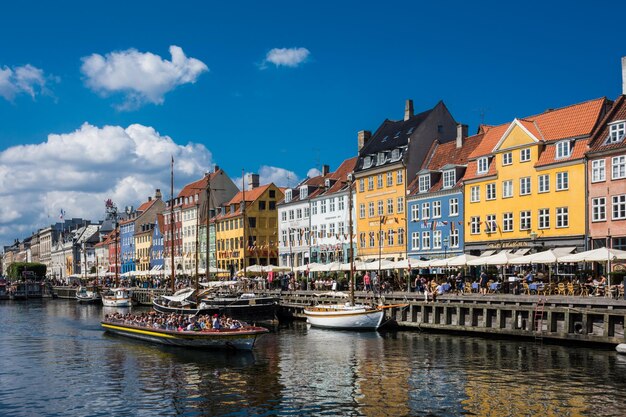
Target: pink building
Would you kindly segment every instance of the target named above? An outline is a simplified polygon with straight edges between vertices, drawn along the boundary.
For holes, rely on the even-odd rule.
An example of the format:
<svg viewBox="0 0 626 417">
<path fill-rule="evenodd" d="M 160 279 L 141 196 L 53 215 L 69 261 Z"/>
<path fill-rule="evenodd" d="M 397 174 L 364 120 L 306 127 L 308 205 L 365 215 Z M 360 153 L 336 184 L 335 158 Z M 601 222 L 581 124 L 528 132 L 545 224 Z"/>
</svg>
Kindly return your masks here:
<svg viewBox="0 0 626 417">
<path fill-rule="evenodd" d="M 623 95 L 619 96 L 604 118 L 596 128 L 592 136 L 587 164 L 588 186 L 588 213 L 589 235 L 591 242 L 590 248 L 597 248 L 608 244 L 613 248 L 626 250 L 626 94 L 625 90 Z M 625 84 L 626 82 L 626 60 L 622 60 L 625 67 Z"/>
</svg>

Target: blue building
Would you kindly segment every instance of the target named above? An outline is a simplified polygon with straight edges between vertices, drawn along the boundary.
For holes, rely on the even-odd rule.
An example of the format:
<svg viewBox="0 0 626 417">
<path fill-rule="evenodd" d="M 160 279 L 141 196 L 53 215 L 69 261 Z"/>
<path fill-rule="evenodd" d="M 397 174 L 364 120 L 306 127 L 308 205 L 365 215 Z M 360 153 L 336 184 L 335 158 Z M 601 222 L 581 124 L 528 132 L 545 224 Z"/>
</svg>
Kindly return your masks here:
<svg viewBox="0 0 626 417">
<path fill-rule="evenodd" d="M 164 260 L 163 256 L 164 248 L 163 236 L 162 232 L 163 228 L 163 214 L 157 214 L 157 219 L 155 220 L 152 237 L 152 244 L 150 250 L 150 269 L 155 270 L 162 271 L 164 266 Z"/>
<path fill-rule="evenodd" d="M 463 178 L 467 165 L 468 157 L 480 142 L 482 134 L 466 138 L 466 126 L 458 125 L 456 141 L 444 143 L 434 142 L 422 166 L 409 186 L 407 202 L 408 228 L 407 251 L 409 257 L 424 259 L 444 258 L 459 255 L 464 252 L 464 219 Z"/>
<path fill-rule="evenodd" d="M 120 254 L 121 272 L 124 273 L 136 270 L 135 257 L 135 241 L 134 237 L 135 227 L 135 216 L 131 216 L 131 218 L 120 222 Z"/>
</svg>

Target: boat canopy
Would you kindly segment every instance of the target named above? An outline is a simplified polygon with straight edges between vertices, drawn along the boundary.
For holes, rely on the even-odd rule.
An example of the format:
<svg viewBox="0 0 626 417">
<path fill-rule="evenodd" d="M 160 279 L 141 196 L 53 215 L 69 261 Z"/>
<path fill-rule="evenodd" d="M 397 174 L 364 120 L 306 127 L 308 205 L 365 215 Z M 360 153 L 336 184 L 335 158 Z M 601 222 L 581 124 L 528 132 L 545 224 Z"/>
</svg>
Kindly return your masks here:
<svg viewBox="0 0 626 417">
<path fill-rule="evenodd" d="M 164 295 L 162 297 L 170 301 L 177 302 L 181 302 L 183 301 L 193 294 L 195 290 L 193 289 L 188 289 L 186 290 L 177 292 L 176 294 L 170 296 Z"/>
</svg>

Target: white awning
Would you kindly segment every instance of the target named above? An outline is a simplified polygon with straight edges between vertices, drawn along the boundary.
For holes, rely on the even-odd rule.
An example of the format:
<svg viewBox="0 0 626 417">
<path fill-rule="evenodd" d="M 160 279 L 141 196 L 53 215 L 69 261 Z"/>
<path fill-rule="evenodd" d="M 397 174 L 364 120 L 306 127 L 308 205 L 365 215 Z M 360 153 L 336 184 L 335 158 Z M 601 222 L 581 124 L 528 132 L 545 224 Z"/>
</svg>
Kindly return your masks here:
<svg viewBox="0 0 626 417">
<path fill-rule="evenodd" d="M 490 256 L 496 253 L 496 250 L 486 250 L 488 251 L 484 251 L 480 256 L 481 257 L 485 257 Z"/>
<path fill-rule="evenodd" d="M 178 302 L 182 302 L 183 301 L 193 294 L 195 290 L 191 289 L 187 288 L 189 289 L 184 289 L 177 292 L 173 295 L 170 296 L 164 295 L 162 297 L 170 301 Z"/>
</svg>

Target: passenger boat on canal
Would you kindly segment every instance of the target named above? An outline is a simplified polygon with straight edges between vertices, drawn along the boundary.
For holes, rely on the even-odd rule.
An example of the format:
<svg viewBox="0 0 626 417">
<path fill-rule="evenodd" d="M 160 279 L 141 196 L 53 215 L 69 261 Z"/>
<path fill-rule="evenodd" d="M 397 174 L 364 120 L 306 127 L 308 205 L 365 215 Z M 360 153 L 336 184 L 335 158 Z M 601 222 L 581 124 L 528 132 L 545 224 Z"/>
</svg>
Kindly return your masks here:
<svg viewBox="0 0 626 417">
<path fill-rule="evenodd" d="M 83 304 L 99 304 L 101 301 L 101 296 L 99 292 L 98 292 L 96 288 L 89 290 L 87 287 L 81 286 L 76 290 L 76 299 L 78 303 Z"/>
<path fill-rule="evenodd" d="M 122 320 L 117 320 L 110 318 L 105 318 L 100 324 L 107 332 L 136 339 L 167 345 L 192 348 L 213 349 L 252 350 L 258 337 L 270 331 L 262 327 L 245 325 L 236 329 L 215 329 L 193 330 L 169 330 L 127 323 Z"/>
</svg>

